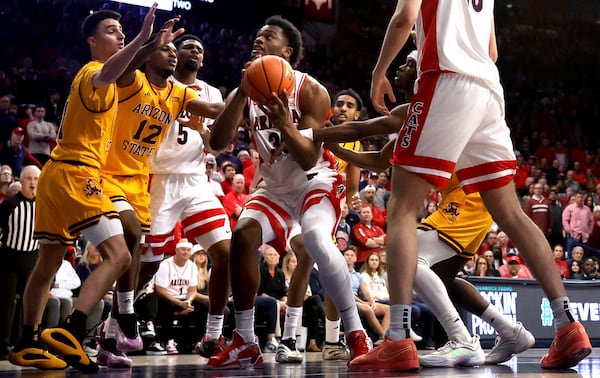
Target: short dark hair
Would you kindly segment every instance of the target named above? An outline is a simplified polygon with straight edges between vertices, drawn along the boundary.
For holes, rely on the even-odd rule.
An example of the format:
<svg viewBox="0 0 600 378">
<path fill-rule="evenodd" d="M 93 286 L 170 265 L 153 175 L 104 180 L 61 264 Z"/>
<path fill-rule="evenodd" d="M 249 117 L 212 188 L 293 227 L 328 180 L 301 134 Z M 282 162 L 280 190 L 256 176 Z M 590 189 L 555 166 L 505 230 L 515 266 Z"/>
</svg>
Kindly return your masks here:
<svg viewBox="0 0 600 378">
<path fill-rule="evenodd" d="M 357 110 L 359 111 L 363 108 L 363 103 L 362 99 L 358 93 L 354 90 L 352 88 L 348 88 L 341 91 L 336 94 L 334 98 L 334 105 L 338 98 L 343 95 L 347 95 L 353 97 L 355 100 L 357 104 Z"/>
<path fill-rule="evenodd" d="M 279 15 L 275 15 L 270 17 L 265 21 L 265 25 L 271 25 L 280 27 L 288 41 L 288 46 L 292 48 L 292 53 L 289 60 L 292 67 L 296 67 L 300 61 L 303 54 L 302 39 L 300 31 L 288 20 Z"/>
<path fill-rule="evenodd" d="M 122 15 L 115 11 L 106 9 L 102 9 L 91 14 L 84 19 L 81 29 L 83 37 L 87 38 L 95 34 L 97 30 L 98 24 L 105 19 L 113 19 L 119 21 Z"/>
<path fill-rule="evenodd" d="M 204 44 L 200 37 L 197 36 L 192 34 L 184 34 L 175 40 L 174 43 L 175 47 L 178 49 L 183 41 L 192 39 L 198 41 L 203 47 L 204 45 Z"/>
</svg>

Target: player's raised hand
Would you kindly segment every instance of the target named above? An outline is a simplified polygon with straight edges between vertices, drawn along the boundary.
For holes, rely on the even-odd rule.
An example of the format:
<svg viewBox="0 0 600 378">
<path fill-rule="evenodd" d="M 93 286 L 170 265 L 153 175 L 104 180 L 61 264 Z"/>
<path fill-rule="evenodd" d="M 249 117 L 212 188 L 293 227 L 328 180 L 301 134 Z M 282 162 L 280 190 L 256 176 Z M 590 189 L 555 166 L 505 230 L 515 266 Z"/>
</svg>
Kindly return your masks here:
<svg viewBox="0 0 600 378">
<path fill-rule="evenodd" d="M 143 40 L 147 40 L 151 35 L 153 31 L 153 26 L 155 19 L 155 14 L 157 9 L 158 3 L 155 2 L 149 9 L 145 16 L 139 35 Z"/>
<path fill-rule="evenodd" d="M 180 28 L 173 32 L 173 28 L 175 24 L 179 22 L 181 18 L 179 15 L 170 19 L 163 24 L 161 28 L 158 32 L 156 38 L 154 42 L 155 46 L 160 47 L 165 45 L 173 41 L 185 32 L 185 28 Z"/>
</svg>

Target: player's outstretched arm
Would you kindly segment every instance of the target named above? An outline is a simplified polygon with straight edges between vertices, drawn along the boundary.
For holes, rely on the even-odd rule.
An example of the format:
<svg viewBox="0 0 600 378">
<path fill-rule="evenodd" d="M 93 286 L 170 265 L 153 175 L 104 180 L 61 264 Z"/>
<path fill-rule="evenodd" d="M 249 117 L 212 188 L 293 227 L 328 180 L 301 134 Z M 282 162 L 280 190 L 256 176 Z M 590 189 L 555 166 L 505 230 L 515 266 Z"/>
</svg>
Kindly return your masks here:
<svg viewBox="0 0 600 378">
<path fill-rule="evenodd" d="M 144 19 L 142 27 L 139 33 L 129 44 L 109 58 L 104 64 L 102 69 L 94 75 L 92 84 L 96 89 L 104 87 L 115 82 L 123 73 L 130 63 L 137 52 L 148 39 L 152 33 L 157 3 L 154 3 L 150 8 Z"/>
<path fill-rule="evenodd" d="M 384 116 L 371 119 L 364 121 L 355 121 L 347 122 L 337 126 L 313 130 L 313 140 L 317 143 L 325 142 L 329 143 L 336 142 L 340 143 L 345 142 L 350 142 L 372 136 L 379 135 L 389 134 L 397 132 L 404 122 L 409 104 L 404 104 L 393 108 L 389 116 Z"/>
<path fill-rule="evenodd" d="M 390 141 L 379 151 L 368 151 L 358 152 L 344 148 L 335 143 L 326 143 L 325 146 L 338 157 L 348 162 L 349 163 L 371 171 L 380 171 L 384 170 L 390 166 L 390 160 L 393 151 L 394 141 Z"/>
</svg>

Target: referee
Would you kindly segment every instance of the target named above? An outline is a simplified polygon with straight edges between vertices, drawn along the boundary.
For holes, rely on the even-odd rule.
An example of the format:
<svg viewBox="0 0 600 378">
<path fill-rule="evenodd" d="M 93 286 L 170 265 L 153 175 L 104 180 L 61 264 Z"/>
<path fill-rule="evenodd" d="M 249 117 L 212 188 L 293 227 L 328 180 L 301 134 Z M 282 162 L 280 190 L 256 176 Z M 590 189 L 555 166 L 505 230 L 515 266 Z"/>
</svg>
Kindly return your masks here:
<svg viewBox="0 0 600 378">
<path fill-rule="evenodd" d="M 0 360 L 6 360 L 11 339 L 11 332 L 14 318 L 17 293 L 22 297 L 25 286 L 38 257 L 38 241 L 33 239 L 35 211 L 35 197 L 40 171 L 37 166 L 29 165 L 22 169 L 19 180 L 22 185 L 22 191 L 5 199 L 0 205 L 0 230 L 1 234 L 0 259 L 0 310 L 0 350 Z"/>
</svg>

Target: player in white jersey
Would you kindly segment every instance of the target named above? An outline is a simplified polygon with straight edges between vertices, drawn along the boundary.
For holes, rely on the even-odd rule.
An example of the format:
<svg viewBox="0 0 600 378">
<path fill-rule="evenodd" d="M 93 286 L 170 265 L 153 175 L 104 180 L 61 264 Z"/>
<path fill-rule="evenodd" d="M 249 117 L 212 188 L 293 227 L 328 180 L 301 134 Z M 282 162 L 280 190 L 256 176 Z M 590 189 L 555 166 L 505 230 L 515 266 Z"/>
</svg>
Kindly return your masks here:
<svg viewBox="0 0 600 378">
<path fill-rule="evenodd" d="M 263 179 L 239 219 L 232 236 L 231 265 L 232 292 L 234 297 L 236 326 L 232 344 L 221 353 L 209 359 L 208 365 L 213 368 L 241 368 L 261 365 L 263 360 L 260 350 L 254 339 L 254 300 L 259 284 L 256 250 L 263 242 L 270 243 L 281 253 L 287 239 L 295 251 L 302 239 L 306 249 L 319 266 L 323 285 L 331 295 L 342 316 L 349 344 L 355 357 L 369 351 L 369 341 L 361 324 L 351 292 L 349 276 L 344 271 L 345 262 L 333 243 L 332 234 L 340 215 L 345 189 L 340 176 L 334 169 L 333 157 L 321 147 L 301 137 L 294 125 L 292 136 L 282 123 L 297 125 L 298 128 L 322 128 L 327 120 L 330 105 L 328 93 L 314 78 L 296 70 L 294 88 L 284 101 L 274 98 L 278 105 L 263 108 L 249 100 L 241 87 L 231 93 L 224 110 L 216 119 L 210 141 L 213 148 L 221 149 L 231 142 L 242 119 L 244 109 L 248 106 L 253 139 L 261 158 L 260 172 Z M 293 68 L 301 58 L 302 44 L 300 33 L 290 22 L 279 16 L 269 17 L 258 32 L 253 47 L 253 55 L 277 55 L 289 61 Z"/>
<path fill-rule="evenodd" d="M 150 171 L 152 175 L 150 186 L 152 222 L 151 229 L 145 238 L 145 246 L 142 257 L 142 268 L 138 287 L 143 287 L 157 270 L 165 252 L 173 252 L 175 244 L 174 232 L 177 221 L 181 221 L 185 236 L 201 245 L 207 250 L 212 262 L 212 271 L 209 283 L 209 312 L 206 331 L 199 350 L 204 356 L 208 357 L 223 347 L 224 339 L 221 335 L 223 324 L 223 315 L 229 293 L 229 271 L 228 267 L 231 231 L 227 215 L 220 201 L 213 195 L 206 176 L 204 163 L 205 143 L 203 139 L 211 132 L 207 127 L 213 121 L 209 119 L 195 119 L 185 112 L 170 129 L 164 141 L 150 160 Z M 176 40 L 178 63 L 172 79 L 176 82 L 196 89 L 201 99 L 208 102 L 222 102 L 222 96 L 219 90 L 198 79 L 196 75 L 203 63 L 204 50 L 200 39 L 193 35 L 184 35 Z"/>
<path fill-rule="evenodd" d="M 552 266 L 552 254 L 546 239 L 539 229 L 522 211 L 512 184 L 516 163 L 509 131 L 504 119 L 504 99 L 495 62 L 497 57 L 492 0 L 457 1 L 453 0 L 400 0 L 390 21 L 373 76 L 371 95 L 374 107 L 381 113 L 389 114 L 384 102 L 385 93 L 395 102 L 390 83 L 385 75 L 389 66 L 406 41 L 413 26 L 416 22 L 419 72 L 415 95 L 395 146 L 393 157 L 392 193 L 388 203 L 388 271 L 392 320 L 388 338 L 371 352 L 349 363 L 352 370 L 413 370 L 419 367 L 414 343 L 409 338 L 412 287 L 417 259 L 417 238 L 413 231 L 420 204 L 430 186 L 446 187 L 454 170 L 466 194 L 479 191 L 489 211 L 500 227 L 509 235 L 532 270 L 551 302 L 557 334 L 548 354 L 541 359 L 542 368 L 567 368 L 575 365 L 591 352 L 591 344 L 583 326 L 574 320 L 569 308 L 569 301 L 556 266 Z M 381 357 L 394 352 L 395 359 L 384 361 Z"/>
</svg>

